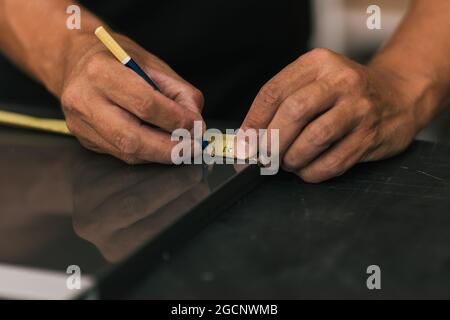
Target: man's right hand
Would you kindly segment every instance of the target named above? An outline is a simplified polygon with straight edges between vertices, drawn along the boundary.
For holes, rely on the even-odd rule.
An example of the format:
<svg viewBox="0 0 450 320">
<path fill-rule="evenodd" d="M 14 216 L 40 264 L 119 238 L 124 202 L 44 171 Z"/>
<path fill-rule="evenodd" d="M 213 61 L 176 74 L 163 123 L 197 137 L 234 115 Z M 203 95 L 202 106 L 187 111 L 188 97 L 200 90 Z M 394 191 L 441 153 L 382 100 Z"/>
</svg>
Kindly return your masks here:
<svg viewBox="0 0 450 320">
<path fill-rule="evenodd" d="M 60 92 L 60 98 L 68 128 L 86 148 L 97 152 L 110 154 L 130 164 L 151 162 L 171 164 L 171 149 L 177 142 L 171 142 L 170 133 L 177 128 L 193 129 L 194 121 L 203 121 L 201 115 L 203 104 L 203 97 L 201 92 L 177 75 L 170 67 L 126 37 L 114 33 L 115 38 L 133 58 L 152 78 L 161 89 L 162 93 L 156 91 L 136 73 L 120 64 L 106 48 L 93 36 L 84 35 L 74 40 L 67 55 L 62 86 Z"/>
</svg>

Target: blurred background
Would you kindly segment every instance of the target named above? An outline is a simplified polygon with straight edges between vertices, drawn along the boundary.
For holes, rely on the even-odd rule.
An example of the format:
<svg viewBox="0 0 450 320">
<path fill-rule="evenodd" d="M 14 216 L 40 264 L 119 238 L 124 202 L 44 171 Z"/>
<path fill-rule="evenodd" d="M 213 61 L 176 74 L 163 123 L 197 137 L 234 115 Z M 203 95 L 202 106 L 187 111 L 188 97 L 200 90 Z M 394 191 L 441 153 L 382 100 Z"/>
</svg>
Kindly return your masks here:
<svg viewBox="0 0 450 320">
<path fill-rule="evenodd" d="M 360 62 L 367 62 L 370 58 L 385 41 L 390 37 L 402 20 L 412 0 L 312 0 L 315 19 L 314 28 L 315 30 L 311 45 L 313 47 L 324 47 L 346 55 Z M 434 122 L 419 134 L 418 138 L 422 140 L 445 142 L 450 141 L 450 107 L 444 112 L 438 116 Z M 366 21 L 370 14 L 367 13 L 367 8 L 371 5 L 377 5 L 381 8 L 382 30 L 369 30 L 366 26 Z"/>
<path fill-rule="evenodd" d="M 312 45 L 316 47 L 326 47 L 340 53 L 348 55 L 359 60 L 370 57 L 383 42 L 389 38 L 401 21 L 408 8 L 410 1 L 404 0 L 314 0 L 315 30 L 314 39 Z M 366 21 L 369 16 L 366 9 L 371 5 L 377 5 L 381 8 L 382 16 L 382 30 L 369 30 L 366 26 Z"/>
<path fill-rule="evenodd" d="M 413 0 L 310 0 L 312 4 L 314 32 L 311 42 L 311 47 L 321 47 L 328 48 L 336 52 L 344 54 L 361 63 L 368 62 L 373 55 L 393 33 L 402 20 Z M 432 124 L 419 134 L 418 139 L 443 142 L 450 141 L 450 107 L 446 111 L 440 114 Z M 371 5 L 378 5 L 381 9 L 381 30 L 369 30 L 366 24 L 369 14 L 366 9 Z"/>
</svg>

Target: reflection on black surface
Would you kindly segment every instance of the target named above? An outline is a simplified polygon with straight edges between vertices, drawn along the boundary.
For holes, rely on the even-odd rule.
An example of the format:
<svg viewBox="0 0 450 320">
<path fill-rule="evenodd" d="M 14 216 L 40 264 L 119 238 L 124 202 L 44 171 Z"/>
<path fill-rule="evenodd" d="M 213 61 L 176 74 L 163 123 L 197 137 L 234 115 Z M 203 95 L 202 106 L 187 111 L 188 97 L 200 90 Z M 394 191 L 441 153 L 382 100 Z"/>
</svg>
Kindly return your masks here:
<svg viewBox="0 0 450 320">
<path fill-rule="evenodd" d="M 203 179 L 203 166 L 169 167 L 161 166 L 130 167 L 115 161 L 109 161 L 101 157 L 95 156 L 80 162 L 76 171 L 81 173 L 75 178 L 74 191 L 74 211 L 73 220 L 76 233 L 83 238 L 95 244 L 107 260 L 115 262 L 120 260 L 143 243 L 156 235 L 168 226 L 195 203 L 207 196 L 210 190 L 207 183 Z"/>
<path fill-rule="evenodd" d="M 64 270 L 71 264 L 80 265 L 85 272 L 95 272 L 111 262 L 118 262 L 158 234 L 208 195 L 227 179 L 237 173 L 233 166 L 206 167 L 199 165 L 174 167 L 170 166 L 151 165 L 132 167 L 110 157 L 97 155 L 84 150 L 73 140 L 59 137 L 45 136 L 30 143 L 28 139 L 17 139 L 0 139 L 0 263 L 17 264 L 51 269 Z"/>
</svg>

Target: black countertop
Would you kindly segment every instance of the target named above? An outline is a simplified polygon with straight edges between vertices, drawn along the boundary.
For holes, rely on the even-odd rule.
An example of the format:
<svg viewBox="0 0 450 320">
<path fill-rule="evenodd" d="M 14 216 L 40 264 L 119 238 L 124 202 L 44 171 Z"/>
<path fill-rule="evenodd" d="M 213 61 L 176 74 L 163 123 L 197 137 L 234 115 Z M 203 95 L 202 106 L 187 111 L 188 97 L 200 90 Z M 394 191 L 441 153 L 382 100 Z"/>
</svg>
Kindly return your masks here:
<svg viewBox="0 0 450 320">
<path fill-rule="evenodd" d="M 360 165 L 338 179 L 319 185 L 306 184 L 294 176 L 285 173 L 269 178 L 250 194 L 242 199 L 171 256 L 165 258 L 127 298 L 233 299 L 249 298 L 253 299 L 342 298 L 450 298 L 450 146 L 416 141 L 407 152 L 393 159 L 382 162 Z M 370 264 L 381 267 L 381 290 L 369 291 L 366 286 L 367 268 Z"/>
<path fill-rule="evenodd" d="M 149 263 L 147 274 L 134 289 L 121 292 L 125 298 L 189 299 L 294 298 L 450 298 L 450 145 L 416 141 L 404 154 L 390 160 L 360 165 L 341 177 L 319 185 L 307 184 L 295 176 L 285 173 L 266 178 L 257 188 L 242 198 L 189 240 L 182 239 L 177 250 Z M 120 190 L 135 179 L 151 182 L 153 169 L 131 169 L 104 156 L 98 156 L 82 151 L 74 139 L 53 137 L 43 139 L 42 134 L 0 127 L 0 140 L 3 144 L 4 158 L 15 162 L 2 167 L 4 173 L 12 175 L 20 180 L 1 181 L 6 194 L 1 208 L 8 209 L 16 220 L 8 220 L 2 215 L 2 227 L 12 232 L 21 224 L 25 237 L 15 234 L 6 235 L 24 254 L 17 258 L 18 251 L 10 251 L 8 245 L 3 248 L 10 261 L 23 261 L 36 258 L 35 239 L 41 239 L 53 257 L 56 253 L 69 262 L 74 255 L 86 257 L 87 266 L 94 268 L 108 260 L 98 243 L 79 239 L 80 233 L 72 227 L 71 181 L 66 181 L 66 175 L 80 180 L 79 172 L 66 169 L 72 167 L 74 159 L 85 161 L 93 174 L 114 173 L 115 183 Z M 53 226 L 44 233 L 34 233 L 24 221 L 38 219 L 23 211 L 26 200 L 40 199 L 49 205 L 39 207 L 39 223 Z M 369 291 L 366 286 L 367 268 L 370 264 L 381 267 L 381 290 Z M 20 181 L 30 189 L 22 203 L 14 200 L 24 190 L 16 181 Z M 12 172 L 22 172 L 21 165 L 37 177 L 24 173 L 16 176 Z M 67 197 L 54 197 L 60 191 L 66 191 Z M 50 168 L 55 174 L 49 177 L 45 168 Z M 48 185 L 53 186 L 53 190 L 44 192 Z M 126 245 L 134 245 L 132 236 Z M 41 162 L 33 160 L 37 153 Z M 110 249 L 115 243 L 106 243 Z M 56 207 L 58 214 L 52 213 Z"/>
</svg>

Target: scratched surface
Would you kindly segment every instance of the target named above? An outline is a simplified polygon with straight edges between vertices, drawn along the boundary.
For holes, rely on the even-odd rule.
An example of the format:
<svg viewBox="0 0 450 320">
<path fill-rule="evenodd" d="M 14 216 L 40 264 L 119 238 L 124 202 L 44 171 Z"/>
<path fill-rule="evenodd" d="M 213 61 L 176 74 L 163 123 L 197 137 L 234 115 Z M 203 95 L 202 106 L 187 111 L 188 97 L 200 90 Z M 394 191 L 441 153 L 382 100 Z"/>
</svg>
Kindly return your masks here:
<svg viewBox="0 0 450 320">
<path fill-rule="evenodd" d="M 195 238 L 163 261 L 129 296 L 141 298 L 450 298 L 450 146 L 418 142 L 402 156 L 383 162 L 361 165 L 342 177 L 321 185 L 309 185 L 290 175 L 284 174 L 271 178 L 235 205 Z M 368 265 L 380 265 L 382 290 L 369 292 L 366 285 Z"/>
</svg>

